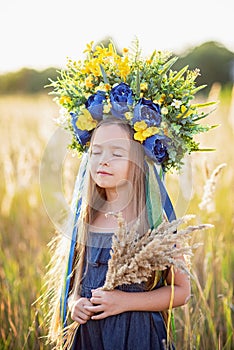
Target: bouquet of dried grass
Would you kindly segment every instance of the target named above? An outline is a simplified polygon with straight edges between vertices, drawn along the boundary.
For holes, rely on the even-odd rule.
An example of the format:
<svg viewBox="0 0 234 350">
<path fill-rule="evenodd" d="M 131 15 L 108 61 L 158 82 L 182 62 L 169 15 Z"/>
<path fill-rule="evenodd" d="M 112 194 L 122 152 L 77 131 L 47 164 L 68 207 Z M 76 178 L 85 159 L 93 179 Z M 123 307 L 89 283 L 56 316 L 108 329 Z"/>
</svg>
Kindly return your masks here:
<svg viewBox="0 0 234 350">
<path fill-rule="evenodd" d="M 189 226 L 183 230 L 179 231 L 175 234 L 179 225 L 195 217 L 193 215 L 185 216 L 183 218 L 170 222 L 164 221 L 159 225 L 157 229 L 150 230 L 144 235 L 140 237 L 137 231 L 138 223 L 128 231 L 127 226 L 122 217 L 121 212 L 117 215 L 118 225 L 118 230 L 113 237 L 112 245 L 111 258 L 108 263 L 108 270 L 105 283 L 103 287 L 104 290 L 111 290 L 118 286 L 123 284 L 140 283 L 148 280 L 151 275 L 156 271 L 162 271 L 172 266 L 180 269 L 189 275 L 188 259 L 193 255 L 192 250 L 198 247 L 200 243 L 195 244 L 192 246 L 189 245 L 190 234 L 194 231 L 203 229 L 211 226 L 205 224 L 194 226 Z M 179 259 L 182 255 L 186 255 L 187 259 L 183 260 Z"/>
<path fill-rule="evenodd" d="M 190 275 L 190 259 L 193 254 L 193 250 L 202 244 L 200 243 L 190 245 L 189 242 L 193 231 L 201 230 L 213 227 L 211 224 L 203 224 L 185 227 L 184 229 L 178 230 L 179 226 L 187 222 L 195 217 L 194 215 L 188 215 L 171 222 L 163 221 L 156 229 L 150 230 L 141 237 L 137 231 L 139 223 L 137 222 L 129 231 L 126 223 L 123 218 L 121 213 L 117 214 L 109 213 L 109 215 L 115 215 L 118 221 L 118 228 L 113 237 L 112 244 L 111 257 L 108 262 L 108 269 L 103 290 L 112 290 L 118 286 L 125 284 L 140 283 L 148 280 L 154 272 L 166 270 L 171 267 L 182 270 L 185 273 Z M 70 349 L 72 343 L 79 324 L 74 322 L 64 329 L 63 345 L 63 349 Z M 174 291 L 172 282 L 172 298 Z M 187 259 L 180 259 L 183 255 Z M 172 308 L 172 300 L 170 306 Z"/>
</svg>

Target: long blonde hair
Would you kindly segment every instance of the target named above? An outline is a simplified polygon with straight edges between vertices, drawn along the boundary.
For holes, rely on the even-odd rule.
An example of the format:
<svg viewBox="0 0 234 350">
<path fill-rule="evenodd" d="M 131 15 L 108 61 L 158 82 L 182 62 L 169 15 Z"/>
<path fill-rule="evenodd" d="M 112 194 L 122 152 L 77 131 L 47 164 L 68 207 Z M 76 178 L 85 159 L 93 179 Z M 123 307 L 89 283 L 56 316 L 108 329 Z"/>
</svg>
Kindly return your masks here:
<svg viewBox="0 0 234 350">
<path fill-rule="evenodd" d="M 125 130 L 131 141 L 130 146 L 130 161 L 131 163 L 129 168 L 128 179 L 132 185 L 131 207 L 133 212 L 133 217 L 137 219 L 140 218 L 140 230 L 142 235 L 147 231 L 149 227 L 146 212 L 146 199 L 145 178 L 146 176 L 144 162 L 144 150 L 141 144 L 133 139 L 133 130 L 126 121 L 109 116 L 109 117 L 103 120 L 98 124 L 93 133 L 90 142 L 90 150 L 95 136 L 96 130 L 104 125 L 115 125 L 120 127 Z M 98 213 L 98 208 L 101 208 L 106 199 L 105 189 L 99 187 L 93 180 L 89 171 L 88 170 L 82 202 L 81 214 L 77 224 L 78 234 L 78 241 L 77 241 L 75 258 L 73 263 L 74 269 L 76 272 L 76 278 L 71 280 L 72 294 L 76 291 L 81 279 L 82 269 L 84 260 L 85 246 L 87 238 L 88 227 L 96 217 Z"/>
</svg>

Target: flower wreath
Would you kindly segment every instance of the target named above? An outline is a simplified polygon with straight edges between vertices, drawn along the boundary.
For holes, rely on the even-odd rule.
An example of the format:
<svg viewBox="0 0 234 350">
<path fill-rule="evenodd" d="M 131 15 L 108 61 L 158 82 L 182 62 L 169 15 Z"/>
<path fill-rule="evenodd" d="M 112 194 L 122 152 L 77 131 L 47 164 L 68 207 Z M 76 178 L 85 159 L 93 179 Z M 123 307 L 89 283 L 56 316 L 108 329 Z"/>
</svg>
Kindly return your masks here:
<svg viewBox="0 0 234 350">
<path fill-rule="evenodd" d="M 76 150 L 80 153 L 87 151 L 92 131 L 99 121 L 111 114 L 115 117 L 126 120 L 134 130 L 134 139 L 142 143 L 145 150 L 146 155 L 162 166 L 164 171 L 181 168 L 185 154 L 189 154 L 194 151 L 199 151 L 199 144 L 194 140 L 193 135 L 210 130 L 212 126 L 202 125 L 196 122 L 206 117 L 209 113 L 199 112 L 199 108 L 208 106 L 216 102 L 209 102 L 201 104 L 191 104 L 194 95 L 206 85 L 196 87 L 195 80 L 199 74 L 199 70 L 189 71 L 187 65 L 178 72 L 170 69 L 179 57 L 172 57 L 171 52 L 154 51 L 149 58 L 142 58 L 139 48 L 138 40 L 132 49 L 123 49 L 122 54 L 118 53 L 112 42 L 106 47 L 101 44 L 93 48 L 93 42 L 89 43 L 84 52 L 88 56 L 83 60 L 73 61 L 68 58 L 67 69 L 59 71 L 60 75 L 55 82 L 51 80 L 49 86 L 54 88 L 51 94 L 56 94 L 56 100 L 61 107 L 61 115 L 57 120 L 58 124 L 71 132 L 72 141 L 69 147 Z"/>
</svg>

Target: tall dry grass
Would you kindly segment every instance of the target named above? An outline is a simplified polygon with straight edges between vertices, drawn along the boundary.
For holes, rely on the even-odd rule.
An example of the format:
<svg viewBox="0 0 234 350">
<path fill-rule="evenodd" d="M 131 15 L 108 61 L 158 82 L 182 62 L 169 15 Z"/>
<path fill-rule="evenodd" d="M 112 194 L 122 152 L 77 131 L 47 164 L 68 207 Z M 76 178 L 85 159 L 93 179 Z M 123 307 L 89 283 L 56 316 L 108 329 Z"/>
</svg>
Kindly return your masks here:
<svg viewBox="0 0 234 350">
<path fill-rule="evenodd" d="M 192 283 L 192 294 L 189 304 L 175 311 L 178 349 L 210 349 L 221 349 L 230 350 L 234 348 L 233 326 L 234 322 L 234 297 L 233 288 L 234 274 L 233 227 L 234 211 L 233 202 L 234 188 L 233 184 L 234 166 L 233 142 L 234 130 L 234 90 L 222 90 L 216 83 L 211 90 L 209 100 L 219 100 L 216 110 L 208 118 L 207 123 L 220 126 L 199 137 L 201 146 L 215 148 L 215 152 L 200 152 L 193 155 L 191 161 L 186 161 L 184 173 L 180 176 L 172 176 L 167 183 L 178 213 L 182 215 L 184 211 L 196 214 L 198 222 L 214 223 L 214 229 L 195 235 L 195 241 L 203 242 L 203 246 L 197 250 L 193 260 L 193 269 L 194 279 Z"/>
<path fill-rule="evenodd" d="M 62 190 L 65 198 L 70 198 L 75 174 L 77 169 L 77 161 L 68 154 L 65 159 L 56 164 L 56 160 L 63 149 L 63 145 L 53 144 L 55 137 L 55 127 L 52 120 L 58 113 L 57 107 L 50 97 L 43 95 L 39 96 L 8 96 L 0 97 L 0 135 L 1 139 L 0 162 L 0 213 L 1 217 L 0 224 L 0 318 L 1 322 L 0 333 L 0 349 L 50 349 L 45 343 L 46 326 L 42 324 L 43 316 L 37 304 L 32 305 L 39 296 L 42 288 L 42 277 L 49 259 L 47 244 L 53 236 L 55 215 L 52 208 L 61 209 L 57 204 L 61 199 L 61 193 L 57 193 L 57 197 L 50 197 L 53 189 Z M 178 214 L 196 214 L 198 223 L 203 222 L 215 224 L 214 229 L 196 234 L 194 240 L 205 243 L 196 251 L 193 261 L 192 297 L 187 305 L 175 310 L 176 332 L 177 336 L 176 343 L 178 349 L 200 349 L 204 350 L 223 349 L 230 350 L 234 348 L 233 329 L 233 287 L 234 255 L 232 247 L 233 239 L 233 198 L 234 194 L 233 175 L 234 91 L 222 90 L 217 84 L 211 91 L 210 99 L 219 99 L 220 103 L 215 111 L 208 118 L 209 124 L 220 124 L 220 126 L 199 138 L 203 146 L 216 148 L 215 152 L 195 154 L 186 161 L 183 174 L 179 175 L 168 175 L 167 185 Z M 204 194 L 204 185 L 216 168 L 222 163 L 226 164 L 216 178 L 215 190 L 212 196 L 212 210 L 198 208 Z M 59 186 L 53 188 L 55 175 L 61 176 L 59 168 L 62 164 L 62 180 Z M 53 149 L 53 160 L 47 158 L 44 153 Z"/>
</svg>

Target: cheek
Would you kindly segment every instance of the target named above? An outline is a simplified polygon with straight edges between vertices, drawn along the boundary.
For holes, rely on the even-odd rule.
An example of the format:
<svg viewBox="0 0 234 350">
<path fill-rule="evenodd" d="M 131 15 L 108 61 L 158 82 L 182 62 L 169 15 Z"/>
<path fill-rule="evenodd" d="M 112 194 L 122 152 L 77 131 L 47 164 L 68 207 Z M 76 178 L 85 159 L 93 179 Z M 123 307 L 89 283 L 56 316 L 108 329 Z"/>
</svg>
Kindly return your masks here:
<svg viewBox="0 0 234 350">
<path fill-rule="evenodd" d="M 94 159 L 90 159 L 89 164 L 89 168 L 91 176 L 94 177 L 97 171 L 98 162 L 96 158 Z"/>
<path fill-rule="evenodd" d="M 119 169 L 117 169 L 119 173 L 119 175 L 126 179 L 128 179 L 129 169 L 129 162 L 128 160 L 124 160 L 120 162 L 119 161 L 118 168 Z"/>
</svg>

